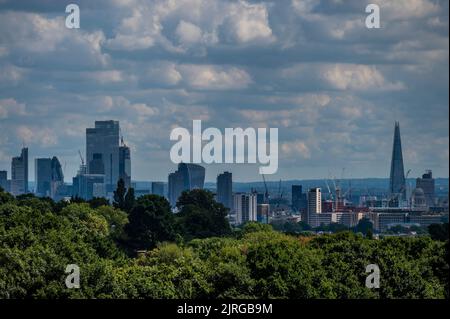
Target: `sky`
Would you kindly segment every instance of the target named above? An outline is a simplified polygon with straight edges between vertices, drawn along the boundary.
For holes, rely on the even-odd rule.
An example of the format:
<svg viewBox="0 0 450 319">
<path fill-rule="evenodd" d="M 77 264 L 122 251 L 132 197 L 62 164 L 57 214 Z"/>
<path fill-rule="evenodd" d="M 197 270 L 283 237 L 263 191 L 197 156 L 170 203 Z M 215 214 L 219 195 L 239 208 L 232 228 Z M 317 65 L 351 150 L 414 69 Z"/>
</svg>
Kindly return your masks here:
<svg viewBox="0 0 450 319">
<path fill-rule="evenodd" d="M 34 158 L 57 156 L 64 167 L 65 178 L 69 183 L 80 165 L 78 150 L 85 152 L 85 128 L 94 126 L 94 120 L 119 120 L 122 134 L 132 153 L 132 176 L 134 180 L 167 181 L 167 175 L 177 167 L 170 160 L 170 131 L 176 127 L 192 128 L 192 120 L 201 119 L 203 127 L 230 128 L 279 128 L 279 168 L 276 174 L 267 176 L 267 180 L 324 178 L 340 175 L 344 167 L 345 178 L 388 177 L 389 173 L 395 120 L 400 122 L 405 170 L 411 169 L 410 177 L 417 177 L 430 168 L 436 177 L 449 177 L 449 2 L 433 0 L 326 0 L 237 1 L 227 0 L 80 0 L 76 1 L 46 0 L 34 1 L 0 0 L 0 169 L 10 170 L 11 157 L 19 155 L 23 143 L 30 148 L 30 180 L 34 179 Z M 234 181 L 260 181 L 259 164 L 207 164 L 207 181 L 215 181 L 217 174 L 225 170 L 232 171 Z M 380 5 L 381 29 L 365 28 L 365 7 L 369 2 Z M 67 29 L 65 8 L 70 2 L 80 6 L 80 29 Z"/>
</svg>

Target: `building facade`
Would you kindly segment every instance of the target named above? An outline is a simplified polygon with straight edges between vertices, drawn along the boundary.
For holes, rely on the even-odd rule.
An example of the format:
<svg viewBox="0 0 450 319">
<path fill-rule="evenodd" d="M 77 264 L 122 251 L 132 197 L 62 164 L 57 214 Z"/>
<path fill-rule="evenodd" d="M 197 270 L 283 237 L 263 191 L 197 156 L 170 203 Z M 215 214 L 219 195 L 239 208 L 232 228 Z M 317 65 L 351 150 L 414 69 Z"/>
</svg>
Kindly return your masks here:
<svg viewBox="0 0 450 319">
<path fill-rule="evenodd" d="M 308 201 L 308 206 L 307 211 L 306 218 L 305 222 L 309 224 L 310 224 L 310 216 L 313 216 L 314 214 L 318 214 L 322 213 L 322 208 L 321 210 L 322 205 L 321 190 L 320 188 L 313 188 L 308 191 L 307 199 Z"/>
<path fill-rule="evenodd" d="M 164 187 L 164 183 L 162 182 L 152 182 L 151 187 L 151 192 L 152 194 L 160 196 L 165 197 Z"/>
<path fill-rule="evenodd" d="M 28 148 L 22 148 L 20 156 L 12 158 L 11 169 L 11 179 L 10 192 L 15 196 L 28 193 Z"/>
<path fill-rule="evenodd" d="M 175 207 L 178 199 L 183 191 L 188 190 L 199 189 L 203 189 L 204 185 L 205 175 L 205 168 L 197 164 L 193 164 L 179 163 L 177 171 L 170 173 L 168 179 L 168 193 L 169 201 L 172 207 Z"/>
<path fill-rule="evenodd" d="M 108 193 L 112 193 L 115 189 L 120 176 L 119 172 L 120 148 L 119 142 L 120 136 L 120 127 L 118 121 L 95 121 L 95 128 L 86 128 L 86 154 L 87 174 L 102 175 L 100 171 L 101 166 L 99 162 L 100 160 L 103 164 L 105 188 Z"/>
<path fill-rule="evenodd" d="M 435 181 L 433 177 L 432 176 L 432 172 L 431 170 L 427 170 L 425 174 L 422 175 L 422 178 L 417 178 L 416 181 L 416 188 L 418 189 L 422 189 L 425 197 L 425 200 L 427 207 L 431 207 L 435 205 Z"/>
<path fill-rule="evenodd" d="M 233 195 L 233 209 L 231 215 L 229 219 L 231 224 L 238 225 L 245 223 L 249 221 L 257 221 L 257 197 L 255 193 L 237 193 Z"/>
<path fill-rule="evenodd" d="M 406 199 L 406 188 L 404 168 L 403 161 L 401 140 L 399 122 L 395 122 L 393 145 L 391 164 L 390 175 L 389 188 L 389 192 L 392 201 L 391 206 L 399 206 L 401 201 Z"/>
<path fill-rule="evenodd" d="M 7 171 L 2 170 L 1 172 L 0 170 L 0 186 L 4 191 L 9 192 L 8 177 Z"/>
<path fill-rule="evenodd" d="M 217 176 L 217 201 L 222 204 L 226 207 L 230 209 L 233 207 L 233 198 L 232 177 L 232 173 L 228 172 L 225 172 Z"/>
</svg>

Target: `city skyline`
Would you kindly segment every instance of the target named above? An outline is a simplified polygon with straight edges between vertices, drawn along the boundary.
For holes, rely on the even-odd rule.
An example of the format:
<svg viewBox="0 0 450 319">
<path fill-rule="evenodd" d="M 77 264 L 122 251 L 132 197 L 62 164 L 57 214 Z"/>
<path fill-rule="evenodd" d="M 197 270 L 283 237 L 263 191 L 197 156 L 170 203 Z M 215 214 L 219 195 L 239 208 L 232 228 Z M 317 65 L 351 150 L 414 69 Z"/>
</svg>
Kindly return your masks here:
<svg viewBox="0 0 450 319">
<path fill-rule="evenodd" d="M 277 127 L 279 131 L 279 171 L 270 180 L 326 178 L 329 171 L 338 172 L 345 166 L 349 177 L 385 177 L 390 165 L 392 122 L 401 121 L 405 170 L 412 169 L 411 176 L 418 176 L 426 169 L 432 169 L 436 177 L 447 177 L 449 156 L 448 87 L 448 33 L 448 1 L 417 0 L 417 6 L 409 8 L 396 1 L 384 1 L 380 4 L 382 12 L 381 30 L 367 29 L 364 25 L 366 3 L 359 1 L 331 2 L 293 0 L 287 3 L 256 1 L 202 1 L 194 15 L 188 0 L 170 4 L 159 0 L 104 3 L 81 0 L 79 4 L 81 12 L 81 29 L 69 30 L 64 24 L 66 14 L 58 1 L 17 3 L 3 0 L 0 7 L 0 167 L 8 168 L 11 157 L 16 155 L 23 142 L 30 148 L 30 159 L 57 155 L 65 169 L 64 176 L 75 176 L 79 166 L 78 149 L 84 149 L 84 128 L 91 126 L 94 120 L 118 120 L 133 157 L 133 172 L 136 180 L 166 180 L 166 173 L 177 167 L 169 161 L 170 132 L 173 127 L 189 127 L 194 119 L 202 120 L 205 126 L 221 129 L 228 127 Z M 236 181 L 259 181 L 258 165 L 207 165 L 206 181 L 214 181 L 217 175 L 226 170 L 232 171 Z M 17 30 L 12 37 L 9 30 Z"/>
<path fill-rule="evenodd" d="M 113 141 L 117 140 L 117 161 L 116 165 L 117 173 L 113 183 L 109 185 L 109 193 L 113 190 L 120 176 L 125 182 L 127 188 L 131 186 L 131 181 L 136 182 L 143 182 L 147 181 L 167 183 L 167 177 L 172 171 L 176 170 L 179 165 L 174 163 L 173 169 L 167 172 L 166 178 L 150 180 L 144 180 L 131 176 L 131 160 L 130 149 L 125 143 L 122 135 L 119 134 L 120 128 L 120 122 L 115 120 L 106 120 L 102 121 L 95 121 L 95 125 L 107 125 L 114 122 L 116 126 L 113 133 L 113 139 L 108 141 Z M 385 176 L 377 177 L 372 176 L 354 177 L 354 179 L 379 178 L 385 178 L 390 179 L 390 184 L 388 192 L 392 194 L 392 184 L 393 172 L 396 171 L 396 166 L 399 166 L 400 171 L 396 173 L 396 178 L 402 177 L 403 182 L 396 182 L 403 185 L 406 181 L 403 166 L 403 161 L 399 122 L 395 120 L 394 125 L 394 136 L 391 151 L 390 168 L 391 172 Z M 63 182 L 71 184 L 72 177 L 75 177 L 78 173 L 80 168 L 80 164 L 86 166 L 86 173 L 100 173 L 91 170 L 90 165 L 95 159 L 95 155 L 99 155 L 100 150 L 92 151 L 88 150 L 94 146 L 87 147 L 91 142 L 94 129 L 86 127 L 86 144 L 84 148 L 86 151 L 86 156 L 78 152 L 77 156 L 80 162 L 80 154 L 81 156 L 81 162 L 78 167 L 77 173 L 72 176 L 66 176 L 61 166 Z M 215 183 L 217 178 L 224 173 L 233 171 L 231 167 L 245 165 L 249 166 L 258 164 L 208 164 L 200 163 L 205 169 L 204 183 Z M 36 176 L 36 160 L 55 158 L 59 161 L 59 156 L 56 154 L 48 154 L 42 157 L 37 157 L 29 156 L 29 148 L 24 144 L 22 149 L 26 149 L 26 156 L 33 160 L 28 160 L 28 171 L 34 172 L 34 174 L 28 174 L 28 182 L 37 183 L 36 179 L 30 179 L 31 176 Z M 304 180 L 324 180 L 338 177 L 338 170 L 334 171 L 334 176 L 330 169 L 327 176 L 312 178 L 301 178 L 291 177 L 286 179 L 287 181 Z M 212 166 L 220 166 L 225 168 L 217 173 L 213 179 L 209 180 L 206 179 L 208 168 Z M 421 171 L 417 173 L 416 177 L 413 173 L 409 179 L 419 178 L 425 171 L 433 170 L 430 168 L 425 168 Z M 233 182 L 246 182 L 250 183 L 262 181 L 262 174 L 259 180 L 233 180 Z M 269 182 L 278 182 L 278 178 L 270 179 L 271 175 L 266 175 L 265 179 Z M 0 167 L 0 171 L 7 171 L 11 177 L 11 171 L 6 168 Z M 343 174 L 346 168 L 342 166 L 340 174 Z M 106 144 L 102 136 L 100 143 Z M 443 177 L 438 176 L 434 178 L 448 178 L 447 176 Z M 103 167 L 101 174 L 105 174 Z M 345 179 L 353 179 L 350 176 Z M 187 163 L 191 165 L 198 166 L 198 165 Z M 402 188 L 402 193 L 406 190 Z M 104 185 L 108 185 L 107 181 Z M 11 157 L 16 159 L 16 156 Z M 341 178 L 345 177 L 341 175 Z"/>
</svg>

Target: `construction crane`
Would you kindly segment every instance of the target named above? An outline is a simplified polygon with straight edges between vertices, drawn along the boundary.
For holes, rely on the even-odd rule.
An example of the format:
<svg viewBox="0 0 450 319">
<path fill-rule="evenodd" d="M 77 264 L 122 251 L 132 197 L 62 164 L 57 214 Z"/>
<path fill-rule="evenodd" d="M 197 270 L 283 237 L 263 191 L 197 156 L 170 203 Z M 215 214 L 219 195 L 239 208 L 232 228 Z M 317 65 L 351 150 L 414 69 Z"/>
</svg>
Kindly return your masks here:
<svg viewBox="0 0 450 319">
<path fill-rule="evenodd" d="M 282 190 L 281 186 L 282 180 L 280 179 L 279 183 L 278 194 L 277 207 L 276 205 L 277 209 L 278 209 L 282 201 L 284 191 Z"/>
<path fill-rule="evenodd" d="M 265 178 L 264 174 L 262 174 L 265 190 L 264 199 L 264 201 L 267 205 L 269 202 L 270 197 L 269 193 Z"/>
<path fill-rule="evenodd" d="M 80 150 L 78 150 L 79 158 L 80 156 L 82 166 L 86 165 L 85 164 L 84 159 Z"/>
</svg>

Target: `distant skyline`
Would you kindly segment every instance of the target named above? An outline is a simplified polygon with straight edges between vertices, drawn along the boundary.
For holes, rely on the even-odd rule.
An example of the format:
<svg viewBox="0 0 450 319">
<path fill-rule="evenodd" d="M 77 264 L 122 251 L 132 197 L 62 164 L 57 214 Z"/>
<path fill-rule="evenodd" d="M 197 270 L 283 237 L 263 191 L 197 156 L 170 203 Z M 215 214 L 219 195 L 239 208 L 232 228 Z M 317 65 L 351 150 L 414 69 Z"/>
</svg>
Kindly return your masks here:
<svg viewBox="0 0 450 319">
<path fill-rule="evenodd" d="M 74 1 L 81 9 L 81 30 L 65 29 L 65 4 L 55 0 L 18 2 L 10 0 L 0 0 L 0 170 L 6 170 L 11 178 L 11 158 L 19 155 L 23 142 L 29 149 L 30 179 L 34 178 L 34 158 L 58 156 L 67 182 L 71 182 L 80 164 L 78 149 L 85 155 L 85 130 L 97 120 L 120 120 L 121 132 L 131 151 L 132 179 L 140 181 L 167 181 L 168 174 L 176 170 L 177 165 L 170 162 L 170 131 L 177 126 L 191 128 L 193 119 L 201 119 L 205 127 L 216 127 L 222 130 L 227 127 L 277 127 L 279 131 L 279 169 L 277 174 L 265 177 L 269 180 L 318 179 L 339 176 L 345 167 L 345 178 L 389 178 L 395 120 L 400 122 L 404 165 L 405 172 L 411 168 L 410 178 L 419 177 L 429 168 L 436 178 L 449 176 L 449 33 L 449 1 L 418 0 L 402 1 L 323 1 L 317 0 L 263 1 L 185 0 L 171 2 L 160 0 Z M 219 173 L 231 171 L 235 182 L 261 181 L 257 164 L 206 165 L 206 182 L 214 182 Z M 379 2 L 381 9 L 381 29 L 365 29 L 365 5 Z"/>
</svg>

